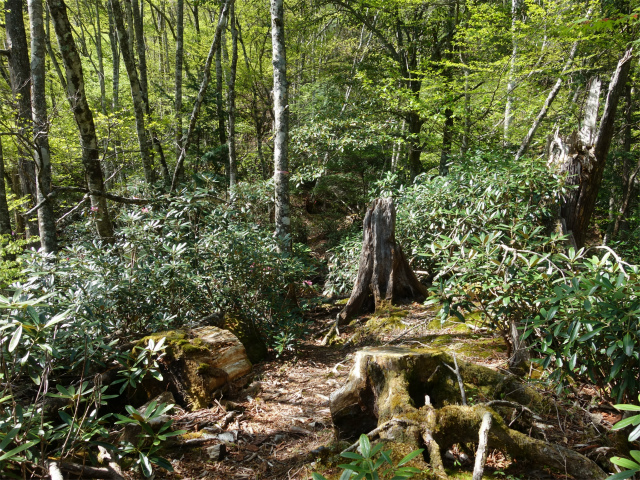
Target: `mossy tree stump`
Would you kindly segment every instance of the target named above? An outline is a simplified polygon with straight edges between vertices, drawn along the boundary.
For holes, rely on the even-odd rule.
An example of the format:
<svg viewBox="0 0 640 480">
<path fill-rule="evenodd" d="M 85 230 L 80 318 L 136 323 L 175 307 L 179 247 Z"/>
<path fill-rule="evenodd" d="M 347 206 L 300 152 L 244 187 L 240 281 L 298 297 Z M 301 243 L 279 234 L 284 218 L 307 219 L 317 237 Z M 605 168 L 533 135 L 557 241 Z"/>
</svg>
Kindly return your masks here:
<svg viewBox="0 0 640 480">
<path fill-rule="evenodd" d="M 440 453 L 455 444 L 476 443 L 484 413 L 490 413 L 493 419 L 488 438 L 488 446 L 502 451 L 521 461 L 533 462 L 541 467 L 552 467 L 580 479 L 604 479 L 607 475 L 591 460 L 565 447 L 544 442 L 508 427 L 502 417 L 488 403 L 471 406 L 455 405 L 461 398 L 458 382 L 444 364 L 454 365 L 449 355 L 439 351 L 413 350 L 395 347 L 364 348 L 356 354 L 355 362 L 345 385 L 331 395 L 330 410 L 339 437 L 352 439 L 363 433 L 374 431 L 384 440 L 426 450 L 425 463 L 436 478 L 447 478 Z M 460 375 L 467 391 L 477 391 L 479 396 L 513 402 L 535 410 L 543 407 L 545 402 L 536 391 L 524 385 L 514 376 L 505 376 L 487 368 L 458 361 Z"/>
<path fill-rule="evenodd" d="M 351 317 L 363 309 L 368 310 L 378 309 L 382 304 L 394 304 L 399 302 L 416 300 L 421 301 L 425 299 L 428 291 L 425 286 L 421 284 L 412 270 L 400 246 L 395 239 L 395 228 L 396 214 L 393 198 L 381 198 L 373 201 L 366 214 L 363 224 L 363 245 L 360 257 L 358 274 L 349 300 L 337 319 L 337 324 L 342 325 Z"/>
</svg>

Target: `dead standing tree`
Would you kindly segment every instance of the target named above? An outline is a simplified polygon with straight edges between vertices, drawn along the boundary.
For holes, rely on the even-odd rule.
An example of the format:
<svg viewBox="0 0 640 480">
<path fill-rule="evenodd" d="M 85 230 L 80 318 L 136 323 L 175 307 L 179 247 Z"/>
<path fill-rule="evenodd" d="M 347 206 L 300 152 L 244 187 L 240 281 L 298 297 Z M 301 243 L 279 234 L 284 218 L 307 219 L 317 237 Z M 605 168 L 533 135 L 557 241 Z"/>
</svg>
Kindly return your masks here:
<svg viewBox="0 0 640 480">
<path fill-rule="evenodd" d="M 325 339 L 325 343 L 337 328 L 362 310 L 376 310 L 385 305 L 415 300 L 422 301 L 427 297 L 427 288 L 421 284 L 412 270 L 400 246 L 395 239 L 395 228 L 396 214 L 393 198 L 381 198 L 373 201 L 366 214 L 363 224 L 363 245 L 360 257 L 358 273 L 350 298 L 341 313 L 337 315 L 336 323 Z"/>
<path fill-rule="evenodd" d="M 573 239 L 574 246 L 580 248 L 584 245 L 588 226 L 595 207 L 597 196 L 602 180 L 604 168 L 614 132 L 615 116 L 620 95 L 624 88 L 628 78 L 632 57 L 632 49 L 629 48 L 619 62 L 611 79 L 604 109 L 598 128 L 596 128 L 600 89 L 600 81 L 596 79 L 592 80 L 581 130 L 563 138 L 556 134 L 550 145 L 549 163 L 557 166 L 560 172 L 567 174 L 566 184 L 573 188 L 565 194 L 561 210 L 561 218 L 567 224 L 563 226 Z"/>
</svg>

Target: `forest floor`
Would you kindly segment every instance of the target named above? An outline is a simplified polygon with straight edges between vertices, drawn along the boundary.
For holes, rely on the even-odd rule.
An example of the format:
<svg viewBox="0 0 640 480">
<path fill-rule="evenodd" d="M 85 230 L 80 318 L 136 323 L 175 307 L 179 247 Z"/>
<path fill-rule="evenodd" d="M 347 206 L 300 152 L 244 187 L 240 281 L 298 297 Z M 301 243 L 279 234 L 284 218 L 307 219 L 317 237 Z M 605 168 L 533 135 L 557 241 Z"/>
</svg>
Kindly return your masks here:
<svg viewBox="0 0 640 480">
<path fill-rule="evenodd" d="M 234 439 L 228 442 L 226 455 L 222 461 L 211 461 L 206 449 L 219 441 L 214 439 L 192 448 L 173 449 L 163 453 L 172 463 L 175 472 L 157 471 L 155 478 L 194 480 L 199 479 L 310 479 L 312 471 L 320 471 L 328 478 L 337 478 L 341 470 L 321 463 L 320 458 L 327 445 L 336 445 L 329 408 L 329 395 L 345 382 L 356 350 L 369 345 L 426 346 L 444 349 L 461 359 L 499 370 L 504 369 L 507 361 L 506 346 L 502 338 L 474 325 L 450 322 L 441 325 L 430 307 L 414 304 L 382 314 L 363 316 L 341 331 L 341 343 L 331 346 L 321 346 L 321 339 L 340 309 L 340 305 L 326 305 L 311 315 L 312 326 L 310 334 L 295 355 L 263 362 L 253 367 L 253 391 L 240 390 L 212 408 L 193 412 L 179 412 L 173 417 L 177 427 L 196 435 L 220 424 L 232 409 L 238 413 L 224 430 Z M 608 457 L 612 455 L 610 426 L 621 418 L 612 410 L 598 402 L 597 392 L 588 386 L 582 386 L 558 399 L 551 391 L 542 392 L 548 398 L 555 398 L 555 409 L 540 417 L 537 423 L 548 441 L 570 447 L 594 459 Z M 484 479 L 552 479 L 571 478 L 561 473 L 547 471 L 544 467 L 519 464 L 498 451 L 490 452 Z M 473 466 L 463 461 L 456 451 L 449 451 L 444 460 L 449 459 L 449 474 L 452 479 L 470 479 Z M 544 386 L 539 382 L 536 387 L 542 390 Z"/>
</svg>

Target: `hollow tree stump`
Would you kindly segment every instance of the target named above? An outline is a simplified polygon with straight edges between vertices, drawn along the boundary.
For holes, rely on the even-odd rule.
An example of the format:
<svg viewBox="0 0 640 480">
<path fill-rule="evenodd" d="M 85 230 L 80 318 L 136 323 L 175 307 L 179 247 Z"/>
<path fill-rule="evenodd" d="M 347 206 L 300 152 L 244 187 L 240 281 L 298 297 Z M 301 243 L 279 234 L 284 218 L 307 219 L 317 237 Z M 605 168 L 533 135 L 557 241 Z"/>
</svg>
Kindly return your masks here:
<svg viewBox="0 0 640 480">
<path fill-rule="evenodd" d="M 461 400 L 458 382 L 443 364 L 453 365 L 453 359 L 443 352 L 390 347 L 364 348 L 356 354 L 354 365 L 345 384 L 331 395 L 330 406 L 333 423 L 340 438 L 352 439 L 363 433 L 374 431 L 382 440 L 391 441 L 412 449 L 423 448 L 427 451 L 423 468 L 428 469 L 439 479 L 447 479 L 440 453 L 455 444 L 476 443 L 483 418 L 488 412 L 492 417 L 487 443 L 487 447 L 498 449 L 521 461 L 529 461 L 541 467 L 552 467 L 580 479 L 601 480 L 607 476 L 593 461 L 567 448 L 538 440 L 508 427 L 503 418 L 494 410 L 485 404 L 470 406 L 454 405 Z M 522 384 L 517 377 L 502 375 L 488 368 L 459 361 L 459 370 L 466 388 L 478 391 L 478 397 L 505 399 L 537 410 L 543 406 L 545 400 L 536 391 Z"/>
<path fill-rule="evenodd" d="M 393 198 L 381 198 L 373 201 L 366 214 L 363 224 L 363 245 L 360 257 L 357 277 L 349 300 L 337 319 L 337 324 L 342 325 L 351 317 L 363 309 L 377 309 L 384 303 L 395 303 L 414 300 L 421 301 L 425 299 L 427 294 L 427 288 L 421 284 L 409 265 L 400 246 L 395 239 L 395 228 L 396 214 Z"/>
</svg>

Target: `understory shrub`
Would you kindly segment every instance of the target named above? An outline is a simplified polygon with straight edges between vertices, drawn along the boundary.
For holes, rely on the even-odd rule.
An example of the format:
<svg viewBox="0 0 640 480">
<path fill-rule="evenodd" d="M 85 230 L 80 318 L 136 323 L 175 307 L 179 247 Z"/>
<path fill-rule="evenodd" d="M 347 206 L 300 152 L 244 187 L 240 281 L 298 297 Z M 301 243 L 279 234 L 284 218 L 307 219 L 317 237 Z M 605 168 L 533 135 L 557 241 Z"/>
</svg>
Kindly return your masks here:
<svg viewBox="0 0 640 480">
<path fill-rule="evenodd" d="M 106 448 L 136 464 L 145 475 L 151 475 L 154 464 L 169 469 L 171 465 L 158 455 L 158 444 L 173 434 L 168 421 L 153 431 L 148 424 L 168 411 L 170 405 L 153 405 L 140 412 L 122 398 L 109 402 L 108 385 L 102 385 L 101 372 L 116 370 L 118 379 L 109 381 L 125 389 L 135 388 L 146 375 L 159 376 L 158 362 L 164 351 L 163 342 L 153 343 L 134 353 L 124 343 L 153 332 L 200 325 L 204 317 L 239 319 L 253 328 L 278 354 L 293 347 L 305 333 L 306 324 L 286 294 L 305 287 L 314 270 L 308 251 L 296 245 L 291 253 L 280 253 L 268 222 L 261 226 L 250 196 L 240 191 L 231 207 L 216 197 L 213 191 L 198 189 L 146 206 L 128 206 L 119 210 L 115 243 L 109 244 L 79 240 L 54 256 L 29 251 L 18 258 L 21 280 L 4 289 L 0 301 L 0 470 L 6 475 L 22 478 L 21 465 L 44 476 L 48 457 L 96 464 L 98 447 Z M 120 424 L 137 423 L 141 428 L 138 438 L 114 441 L 109 429 L 116 419 Z M 113 413 L 116 404 L 122 404 L 117 417 Z"/>
<path fill-rule="evenodd" d="M 394 188 L 393 176 L 379 183 L 376 194 L 394 195 L 397 206 L 396 238 L 402 245 L 414 269 L 428 272 L 432 295 L 428 301 L 442 304 L 440 312 L 443 321 L 453 315 L 464 321 L 467 312 L 480 311 L 485 322 L 508 339 L 511 327 L 516 326 L 538 356 L 534 361 L 540 362 L 560 389 L 571 380 L 587 380 L 601 386 L 603 393 L 621 400 L 638 393 L 640 384 L 633 372 L 638 372 L 640 343 L 638 267 L 626 263 L 609 247 L 593 247 L 576 251 L 568 247 L 566 239 L 557 231 L 556 221 L 560 197 L 564 191 L 563 179 L 550 172 L 543 162 L 515 163 L 511 160 L 488 154 L 478 154 L 454 164 L 448 176 L 420 177 L 408 188 Z M 334 263 L 329 278 L 345 278 L 353 273 L 340 265 L 357 264 L 357 249 L 347 242 L 333 252 L 341 261 Z"/>
</svg>

